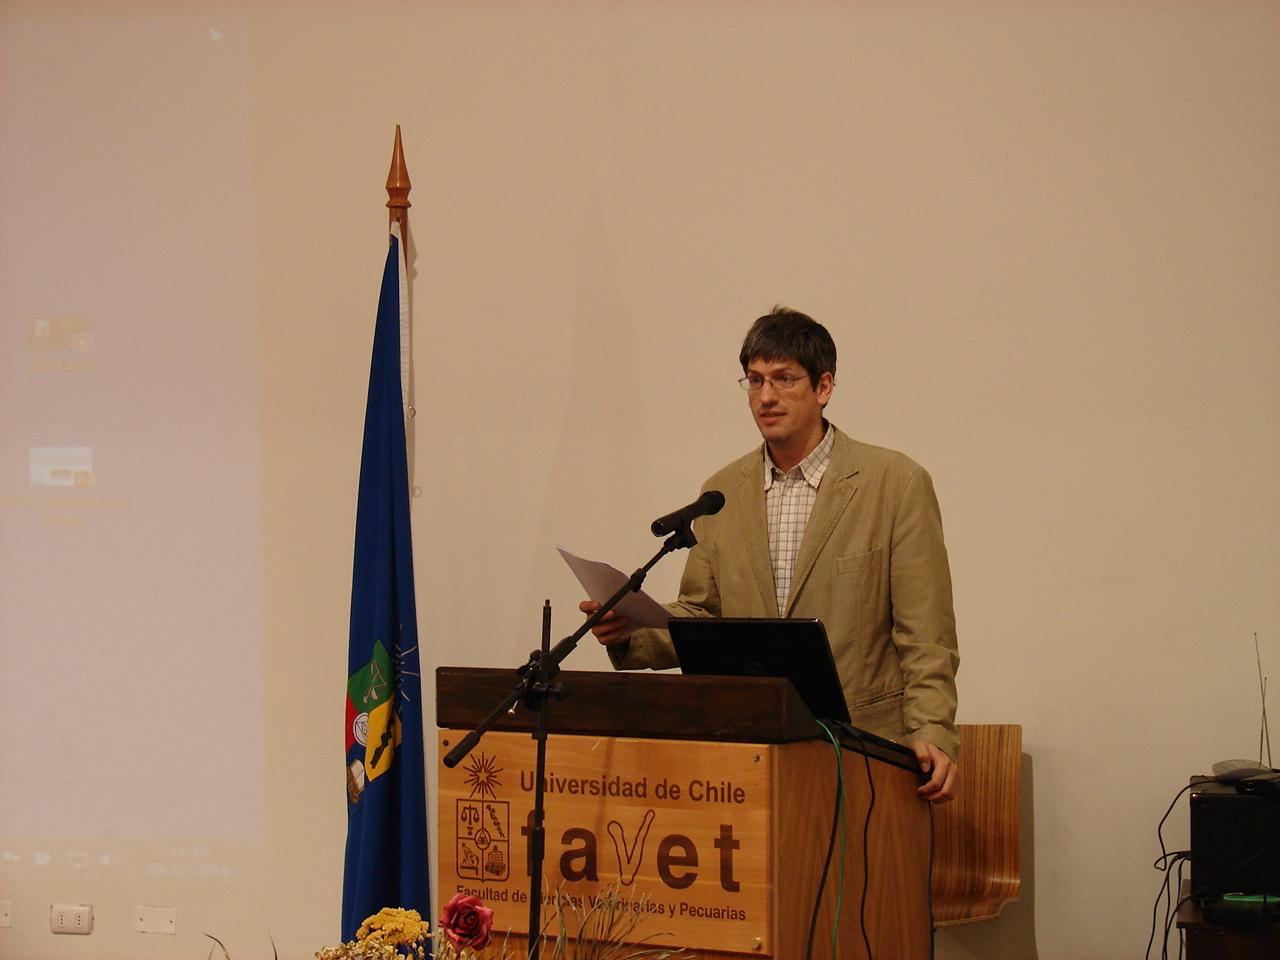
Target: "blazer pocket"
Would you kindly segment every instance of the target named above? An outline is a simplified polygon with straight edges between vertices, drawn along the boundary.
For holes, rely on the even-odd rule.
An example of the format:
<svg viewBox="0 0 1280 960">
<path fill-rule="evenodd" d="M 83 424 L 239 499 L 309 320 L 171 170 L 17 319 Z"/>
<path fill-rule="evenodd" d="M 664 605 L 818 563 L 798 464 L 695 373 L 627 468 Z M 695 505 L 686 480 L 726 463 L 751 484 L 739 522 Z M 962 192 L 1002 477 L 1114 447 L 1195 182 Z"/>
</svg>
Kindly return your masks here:
<svg viewBox="0 0 1280 960">
<path fill-rule="evenodd" d="M 824 616 L 833 645 L 842 652 L 836 656 L 843 672 L 861 673 L 855 665 L 860 657 L 860 651 L 865 642 L 866 606 L 868 597 L 873 595 L 868 579 L 877 577 L 879 548 L 868 552 L 836 557 L 834 565 L 834 575 L 825 592 L 829 600 Z"/>
<path fill-rule="evenodd" d="M 878 559 L 873 565 L 872 558 L 878 558 L 882 551 L 878 546 L 870 551 L 838 557 L 836 561 L 836 571 L 843 576 L 854 575 L 861 581 L 866 579 L 866 571 L 872 567 L 878 567 Z"/>
</svg>

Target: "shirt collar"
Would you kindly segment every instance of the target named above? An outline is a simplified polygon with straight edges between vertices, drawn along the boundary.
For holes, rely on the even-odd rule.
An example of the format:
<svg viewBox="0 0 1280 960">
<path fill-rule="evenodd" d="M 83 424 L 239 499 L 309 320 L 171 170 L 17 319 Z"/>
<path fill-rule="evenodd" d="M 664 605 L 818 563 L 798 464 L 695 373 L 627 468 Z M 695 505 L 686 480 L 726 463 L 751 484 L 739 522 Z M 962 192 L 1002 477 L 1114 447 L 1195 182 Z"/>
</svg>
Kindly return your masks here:
<svg viewBox="0 0 1280 960">
<path fill-rule="evenodd" d="M 823 438 L 815 448 L 798 464 L 788 472 L 793 473 L 798 470 L 807 484 L 816 490 L 830 462 L 834 441 L 834 430 L 828 422 Z M 780 476 L 784 473 L 773 463 L 766 444 L 764 448 L 764 490 L 768 491 L 772 486 L 775 476 Z"/>
</svg>

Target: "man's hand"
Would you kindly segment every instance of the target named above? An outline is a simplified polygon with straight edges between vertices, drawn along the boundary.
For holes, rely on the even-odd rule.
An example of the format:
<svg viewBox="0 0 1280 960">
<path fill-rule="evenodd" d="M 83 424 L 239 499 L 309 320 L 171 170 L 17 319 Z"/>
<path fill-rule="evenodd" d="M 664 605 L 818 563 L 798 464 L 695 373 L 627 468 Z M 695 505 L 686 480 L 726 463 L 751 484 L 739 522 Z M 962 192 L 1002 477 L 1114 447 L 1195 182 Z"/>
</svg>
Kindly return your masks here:
<svg viewBox="0 0 1280 960">
<path fill-rule="evenodd" d="M 918 794 L 934 803 L 944 803 L 954 798 L 958 780 L 958 766 L 946 753 L 931 743 L 921 740 L 916 740 L 911 743 L 921 770 L 930 775 L 929 780 L 918 788 Z"/>
<path fill-rule="evenodd" d="M 628 641 L 635 628 L 629 619 L 611 611 L 593 628 L 592 632 L 601 644 L 607 646 L 613 646 Z M 600 607 L 599 603 L 589 600 L 585 600 L 579 603 L 579 610 L 589 615 L 595 613 Z"/>
</svg>

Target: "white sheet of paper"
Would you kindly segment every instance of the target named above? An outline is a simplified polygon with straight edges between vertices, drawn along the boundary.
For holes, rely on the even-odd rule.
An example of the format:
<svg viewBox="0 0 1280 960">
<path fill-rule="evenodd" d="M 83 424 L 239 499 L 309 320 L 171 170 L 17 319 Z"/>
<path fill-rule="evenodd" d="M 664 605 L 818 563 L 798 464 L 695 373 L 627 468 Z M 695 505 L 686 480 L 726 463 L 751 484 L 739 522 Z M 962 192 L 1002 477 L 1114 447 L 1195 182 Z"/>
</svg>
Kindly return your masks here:
<svg viewBox="0 0 1280 960">
<path fill-rule="evenodd" d="M 629 577 L 609 564 L 580 557 L 558 545 L 557 550 L 575 575 L 590 598 L 598 603 L 603 603 L 627 582 Z M 664 607 L 647 594 L 642 592 L 627 594 L 613 610 L 619 614 L 628 618 L 638 627 L 665 628 L 672 615 Z"/>
</svg>

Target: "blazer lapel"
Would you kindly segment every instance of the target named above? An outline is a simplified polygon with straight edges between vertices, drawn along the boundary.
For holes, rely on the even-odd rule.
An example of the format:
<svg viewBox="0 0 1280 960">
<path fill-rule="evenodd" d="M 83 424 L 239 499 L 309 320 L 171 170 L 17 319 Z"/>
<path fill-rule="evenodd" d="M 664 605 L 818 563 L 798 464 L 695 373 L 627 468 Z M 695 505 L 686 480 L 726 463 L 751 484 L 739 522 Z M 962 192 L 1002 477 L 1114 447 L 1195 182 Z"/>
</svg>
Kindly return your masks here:
<svg viewBox="0 0 1280 960">
<path fill-rule="evenodd" d="M 813 510 L 807 523 L 794 568 L 784 616 L 789 616 L 798 594 L 840 519 L 858 488 L 856 480 L 858 469 L 851 456 L 843 435 L 837 432 L 831 462 L 820 484 Z M 766 559 L 767 555 L 767 533 L 766 529 Z"/>
</svg>

